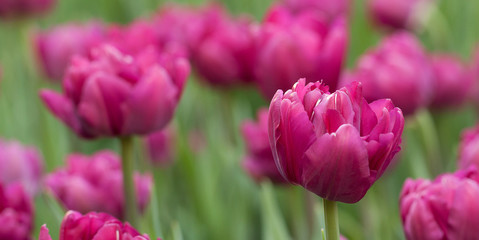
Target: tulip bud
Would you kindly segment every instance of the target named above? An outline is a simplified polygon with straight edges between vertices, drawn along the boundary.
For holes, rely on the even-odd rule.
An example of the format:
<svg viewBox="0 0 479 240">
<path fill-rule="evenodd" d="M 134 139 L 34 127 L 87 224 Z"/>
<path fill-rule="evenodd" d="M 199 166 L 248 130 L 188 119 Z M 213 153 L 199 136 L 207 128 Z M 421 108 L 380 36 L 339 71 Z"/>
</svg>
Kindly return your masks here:
<svg viewBox="0 0 479 240">
<path fill-rule="evenodd" d="M 55 0 L 0 0 L 0 18 L 6 19 L 26 17 L 30 15 L 39 14 L 43 13 L 51 9 L 56 2 Z"/>
<path fill-rule="evenodd" d="M 258 122 L 256 122 L 249 120 L 242 123 L 241 127 L 241 131 L 246 144 L 248 154 L 243 161 L 243 167 L 251 176 L 255 181 L 259 182 L 265 179 L 269 179 L 273 182 L 278 183 L 285 183 L 286 181 L 281 175 L 276 166 L 269 142 L 268 131 L 268 113 L 267 109 L 260 109 L 258 112 Z"/>
<path fill-rule="evenodd" d="M 355 83 L 329 94 L 327 87 L 319 82 L 305 84 L 305 79 L 300 79 L 291 89 L 285 92 L 278 90 L 271 102 L 269 112 L 269 139 L 275 161 L 278 168 L 283 177 L 291 183 L 300 185 L 319 196 L 328 200 L 349 203 L 354 203 L 360 200 L 371 186 L 385 171 L 394 155 L 400 150 L 399 146 L 404 125 L 404 118 L 400 109 L 395 107 L 389 99 L 382 99 L 368 104 L 362 96 L 361 83 Z"/>
<path fill-rule="evenodd" d="M 34 46 L 38 59 L 43 71 L 50 79 L 61 82 L 64 74 L 72 57 L 75 55 L 87 56 L 91 48 L 98 46 L 103 42 L 105 38 L 104 28 L 99 22 L 92 22 L 84 24 L 70 24 L 62 25 L 47 31 L 37 33 Z"/>
<path fill-rule="evenodd" d="M 459 152 L 458 162 L 461 169 L 466 169 L 471 166 L 475 166 L 479 168 L 479 124 L 473 128 L 467 129 L 463 131 L 460 143 L 458 152 Z"/>
<path fill-rule="evenodd" d="M 303 12 L 295 16 L 282 7 L 274 7 L 269 11 L 261 28 L 259 37 L 258 55 L 255 72 L 259 86 L 264 96 L 269 100 L 278 89 L 284 90 L 288 89 L 293 85 L 295 80 L 304 77 L 310 81 L 315 80 L 323 80 L 332 90 L 336 89 L 345 56 L 347 44 L 347 32 L 345 19 L 339 18 L 334 21 L 330 24 L 320 15 L 313 12 Z"/>
<path fill-rule="evenodd" d="M 98 240 L 102 239 L 107 240 L 107 239 L 124 240 L 150 240 L 149 236 L 145 234 L 142 235 L 128 223 L 124 223 L 107 214 L 103 213 L 90 212 L 84 215 L 74 211 L 67 211 L 61 224 L 59 240 Z M 41 227 L 39 240 L 51 240 L 51 236 L 49 235 L 49 231 L 45 224 Z M 159 237 L 157 240 L 161 240 Z"/>
<path fill-rule="evenodd" d="M 159 131 L 149 135 L 145 138 L 147 150 L 149 154 L 149 158 L 153 164 L 158 166 L 165 167 L 169 165 L 173 162 L 174 158 L 175 150 L 174 152 L 175 133 L 172 128 L 166 128 L 165 130 Z"/>
<path fill-rule="evenodd" d="M 17 240 L 29 240 L 33 229 L 33 220 L 34 222 L 33 213 L 34 213 L 32 199 L 25 193 L 21 184 L 16 183 L 5 185 L 1 183 L 0 184 L 0 239 Z"/>
<path fill-rule="evenodd" d="M 100 211 L 105 212 L 122 219 L 124 215 L 123 176 L 122 175 L 121 163 L 118 156 L 112 152 L 106 151 L 102 151 L 90 157 L 85 155 L 73 154 L 67 157 L 67 167 L 57 170 L 46 177 L 46 184 L 48 188 L 62 203 L 66 208 L 84 213 L 92 211 Z M 137 173 L 134 176 L 136 192 L 136 197 L 139 209 L 143 210 L 149 201 L 152 183 L 152 178 L 148 175 L 141 175 Z"/>
<path fill-rule="evenodd" d="M 290 9 L 294 12 L 298 13 L 304 11 L 308 11 L 313 10 L 317 11 L 321 14 L 325 15 L 329 19 L 333 19 L 339 16 L 347 15 L 351 3 L 350 0 L 283 0 L 283 4 L 289 9 Z"/>
<path fill-rule="evenodd" d="M 17 142 L 9 142 L 0 140 L 0 182 L 4 184 L 9 184 L 14 182 L 18 182 L 22 184 L 25 192 L 32 196 L 38 192 L 40 180 L 43 172 L 43 159 L 37 150 L 32 147 L 26 147 Z"/>
<path fill-rule="evenodd" d="M 479 224 L 479 207 L 477 203 L 479 200 L 479 194 L 478 173 L 475 167 L 465 171 L 459 171 L 454 174 L 445 174 L 432 181 L 420 179 L 416 180 L 407 179 L 404 185 L 400 197 L 400 212 L 406 239 L 411 240 L 460 239 L 479 239 L 477 232 L 477 227 Z"/>
<path fill-rule="evenodd" d="M 148 48 L 136 56 L 124 55 L 112 46 L 106 45 L 93 50 L 89 58 L 77 57 L 73 59 L 63 81 L 64 95 L 59 94 L 50 90 L 43 90 L 40 95 L 50 111 L 71 128 L 80 136 L 86 138 L 93 138 L 103 136 L 126 136 L 136 134 L 148 134 L 160 130 L 166 126 L 171 119 L 179 100 L 184 84 L 189 73 L 189 65 L 185 59 L 175 57 L 168 54 L 164 55 L 158 53 L 155 48 Z"/>
<path fill-rule="evenodd" d="M 361 57 L 358 62 L 355 71 L 343 77 L 341 85 L 345 85 L 351 82 L 357 81 L 362 83 L 364 96 L 368 102 L 384 98 L 390 98 L 406 115 L 413 114 L 416 110 L 429 104 L 432 93 L 432 68 L 428 59 L 419 41 L 413 35 L 406 32 L 399 32 L 385 38 L 376 48 L 371 50 Z"/>
<path fill-rule="evenodd" d="M 406 28 L 411 29 L 418 27 L 418 25 L 422 24 L 423 19 L 434 0 L 369 0 L 368 7 L 369 7 L 369 11 L 373 19 L 376 23 L 390 28 L 397 29 L 402 29 Z"/>
</svg>

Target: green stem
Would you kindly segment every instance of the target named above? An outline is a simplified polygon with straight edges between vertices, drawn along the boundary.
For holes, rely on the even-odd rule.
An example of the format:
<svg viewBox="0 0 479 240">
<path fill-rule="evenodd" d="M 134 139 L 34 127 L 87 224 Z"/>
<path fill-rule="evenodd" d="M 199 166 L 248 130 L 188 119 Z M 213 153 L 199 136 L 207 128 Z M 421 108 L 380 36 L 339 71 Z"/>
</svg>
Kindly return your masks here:
<svg viewBox="0 0 479 240">
<path fill-rule="evenodd" d="M 315 220 L 315 213 L 314 209 L 315 199 L 315 195 L 307 190 L 304 190 L 305 210 L 306 217 L 307 223 L 307 230 L 308 236 L 307 234 L 307 239 L 312 240 L 313 238 L 314 233 L 314 229 L 316 225 Z"/>
<path fill-rule="evenodd" d="M 121 144 L 122 167 L 123 173 L 123 183 L 125 204 L 124 206 L 125 220 L 129 222 L 132 226 L 137 227 L 138 219 L 138 209 L 136 205 L 136 197 L 133 176 L 134 165 L 133 156 L 133 150 L 134 144 L 132 136 L 126 136 L 120 138 Z"/>
<path fill-rule="evenodd" d="M 330 201 L 326 199 L 323 199 L 324 207 L 324 213 L 326 229 L 326 240 L 338 240 L 340 239 L 339 228 L 338 216 L 337 203 L 334 201 Z"/>
<path fill-rule="evenodd" d="M 419 125 L 426 152 L 426 157 L 430 173 L 433 175 L 437 174 L 441 172 L 443 168 L 442 163 L 441 156 L 440 152 L 441 152 L 438 134 L 433 118 L 428 110 L 424 110 L 416 114 L 416 119 Z"/>
</svg>

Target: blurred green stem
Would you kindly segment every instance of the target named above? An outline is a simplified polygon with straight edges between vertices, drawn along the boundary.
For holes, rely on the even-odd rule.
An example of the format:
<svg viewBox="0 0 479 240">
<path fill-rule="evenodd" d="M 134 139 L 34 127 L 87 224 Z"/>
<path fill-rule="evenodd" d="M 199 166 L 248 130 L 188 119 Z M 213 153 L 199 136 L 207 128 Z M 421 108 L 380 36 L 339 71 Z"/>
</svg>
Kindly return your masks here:
<svg viewBox="0 0 479 240">
<path fill-rule="evenodd" d="M 338 240 L 340 239 L 339 228 L 338 216 L 337 203 L 334 201 L 330 201 L 326 199 L 323 199 L 324 207 L 324 211 L 326 230 L 326 239 L 329 240 Z"/>
<path fill-rule="evenodd" d="M 133 160 L 134 140 L 132 136 L 126 136 L 120 137 L 121 145 L 122 167 L 123 173 L 124 195 L 125 203 L 124 208 L 125 216 L 125 220 L 129 222 L 132 226 L 137 227 L 138 219 L 138 210 L 136 206 L 136 197 L 133 178 L 134 163 Z"/>
<path fill-rule="evenodd" d="M 315 213 L 314 209 L 315 199 L 315 195 L 309 191 L 308 190 L 304 190 L 305 209 L 306 213 L 307 223 L 308 232 L 307 239 L 311 240 L 313 239 L 314 229 L 316 225 L 315 220 Z"/>
<path fill-rule="evenodd" d="M 433 175 L 440 173 L 443 169 L 442 164 L 440 150 L 440 144 L 438 140 L 439 139 L 434 121 L 429 111 L 428 110 L 424 110 L 416 114 L 416 120 L 420 128 L 420 129 L 426 152 L 426 157 L 429 171 Z"/>
</svg>

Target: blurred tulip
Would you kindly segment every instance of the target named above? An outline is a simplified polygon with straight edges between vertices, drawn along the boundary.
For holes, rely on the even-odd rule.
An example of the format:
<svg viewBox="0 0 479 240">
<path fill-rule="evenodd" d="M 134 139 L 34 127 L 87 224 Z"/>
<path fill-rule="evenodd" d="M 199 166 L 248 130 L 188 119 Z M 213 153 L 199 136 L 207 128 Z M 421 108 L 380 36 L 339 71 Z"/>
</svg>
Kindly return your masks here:
<svg viewBox="0 0 479 240">
<path fill-rule="evenodd" d="M 473 75 L 470 69 L 457 57 L 449 55 L 434 55 L 431 60 L 433 69 L 433 81 L 434 85 L 433 98 L 431 106 L 435 108 L 454 107 L 458 107 L 464 103 L 473 84 Z"/>
<path fill-rule="evenodd" d="M 432 67 L 419 41 L 412 35 L 406 32 L 398 32 L 384 39 L 376 48 L 369 51 L 360 58 L 354 71 L 350 74 L 345 75 L 341 84 L 346 85 L 351 82 L 357 81 L 362 83 L 364 96 L 368 102 L 384 98 L 391 98 L 395 105 L 402 109 L 405 115 L 413 114 L 416 110 L 429 104 L 432 95 L 433 87 Z"/>
<path fill-rule="evenodd" d="M 64 95 L 59 94 L 50 90 L 43 90 L 40 95 L 50 111 L 76 132 L 80 136 L 86 138 L 93 138 L 103 136 L 124 136 L 136 134 L 148 134 L 160 130 L 166 126 L 171 119 L 177 105 L 184 85 L 189 72 L 189 64 L 185 59 L 172 56 L 168 54 L 163 55 L 158 53 L 155 48 L 148 48 L 135 57 L 124 55 L 112 46 L 105 45 L 100 48 L 94 49 L 89 58 L 81 57 L 74 57 L 63 81 Z"/>
<path fill-rule="evenodd" d="M 243 161 L 243 167 L 251 176 L 255 181 L 259 182 L 265 179 L 269 179 L 273 182 L 278 183 L 283 183 L 287 182 L 282 176 L 276 166 L 270 146 L 268 134 L 268 109 L 260 109 L 258 112 L 258 122 L 254 122 L 250 120 L 243 122 L 241 126 L 241 131 L 246 144 L 248 154 Z"/>
<path fill-rule="evenodd" d="M 71 58 L 75 55 L 87 56 L 92 48 L 100 45 L 105 39 L 105 30 L 101 23 L 97 22 L 89 22 L 91 23 L 79 24 L 68 24 L 59 26 L 47 31 L 38 33 L 35 39 L 35 45 L 34 47 L 43 71 L 50 78 L 57 81 L 61 81 L 70 61 Z"/>
<path fill-rule="evenodd" d="M 473 128 L 467 129 L 463 131 L 460 143 L 458 152 L 459 158 L 458 162 L 461 169 L 466 169 L 471 166 L 475 166 L 479 168 L 479 124 Z"/>
<path fill-rule="evenodd" d="M 166 129 L 154 133 L 147 136 L 145 140 L 148 153 L 149 153 L 149 158 L 153 164 L 158 166 L 165 167 L 173 162 L 174 158 L 175 151 L 174 147 L 175 137 L 175 131 L 171 128 L 166 128 Z"/>
<path fill-rule="evenodd" d="M 326 86 L 318 82 L 305 84 L 306 80 L 300 79 L 291 89 L 285 92 L 278 90 L 271 102 L 269 112 L 269 139 L 275 161 L 278 168 L 283 177 L 291 183 L 300 185 L 319 196 L 328 200 L 349 203 L 354 203 L 363 198 L 367 191 L 372 185 L 385 171 L 394 155 L 400 150 L 399 146 L 404 125 L 404 118 L 400 109 L 396 108 L 389 99 L 382 99 L 368 104 L 362 96 L 361 83 L 354 83 L 333 93 L 329 93 Z"/>
<path fill-rule="evenodd" d="M 68 211 L 65 216 L 61 224 L 59 240 L 114 240 L 150 240 L 149 236 L 145 234 L 142 235 L 128 223 L 124 223 L 107 214 L 103 213 L 90 212 L 84 215 L 74 211 Z M 52 240 L 51 236 L 49 235 L 49 231 L 45 224 L 41 227 L 39 240 Z"/>
<path fill-rule="evenodd" d="M 351 4 L 350 0 L 283 0 L 284 5 L 289 9 L 290 9 L 294 12 L 299 12 L 306 11 L 315 10 L 324 15 L 329 19 L 333 19 L 339 16 L 347 15 Z"/>
<path fill-rule="evenodd" d="M 38 14 L 43 13 L 51 9 L 56 2 L 56 0 L 0 0 L 0 17 L 5 19 L 10 18 L 17 18 L 26 17 L 30 15 Z"/>
<path fill-rule="evenodd" d="M 406 239 L 411 240 L 423 240 L 466 239 L 470 240 L 479 239 L 476 228 L 479 224 L 479 195 L 478 174 L 477 169 L 473 168 L 466 171 L 460 171 L 454 174 L 445 174 L 432 181 L 421 179 L 415 180 L 407 179 L 403 187 L 400 197 L 400 212 Z"/>
<path fill-rule="evenodd" d="M 137 54 L 143 51 L 146 47 L 151 46 L 159 47 L 160 43 L 159 39 L 155 31 L 153 24 L 147 21 L 143 20 L 137 20 L 130 25 L 124 26 L 119 26 L 113 25 L 108 28 L 107 38 L 106 42 L 111 45 L 115 47 L 123 53 L 135 56 Z"/>
<path fill-rule="evenodd" d="M 471 65 L 473 82 L 472 88 L 469 92 L 469 97 L 472 102 L 478 107 L 479 105 L 479 44 L 476 48 L 475 53 L 473 56 L 472 63 Z"/>
<path fill-rule="evenodd" d="M 402 29 L 406 28 L 411 29 L 418 27 L 419 24 L 421 24 L 422 17 L 427 14 L 426 12 L 431 5 L 435 0 L 369 0 L 368 5 L 370 13 L 374 21 L 378 24 L 386 26 L 390 28 L 397 29 Z"/>
<path fill-rule="evenodd" d="M 67 165 L 64 169 L 60 169 L 50 174 L 46 178 L 46 184 L 48 188 L 63 204 L 66 208 L 84 213 L 92 211 L 100 211 L 108 213 L 121 219 L 124 217 L 123 207 L 124 207 L 122 174 L 121 163 L 118 156 L 112 152 L 106 151 L 102 151 L 90 157 L 85 155 L 73 154 L 67 157 Z M 137 173 L 134 176 L 138 206 L 140 210 L 144 209 L 149 200 L 152 184 L 152 178 L 148 175 L 141 175 Z"/>
<path fill-rule="evenodd" d="M 0 139 L 0 182 L 4 184 L 9 184 L 14 182 L 18 182 L 22 184 L 25 192 L 32 196 L 39 191 L 39 186 L 43 171 L 43 160 L 39 152 L 35 148 L 23 146 L 18 142 L 13 141 L 9 142 Z"/>
<path fill-rule="evenodd" d="M 29 240 L 33 229 L 34 213 L 32 199 L 25 193 L 21 184 L 16 183 L 5 185 L 0 182 L 0 239 L 11 240 Z"/>
<path fill-rule="evenodd" d="M 269 11 L 264 22 L 259 36 L 258 57 L 255 72 L 259 86 L 266 98 L 270 99 L 278 89 L 285 90 L 290 88 L 297 79 L 304 77 L 311 81 L 316 81 L 321 80 L 332 89 L 336 89 L 337 83 L 345 56 L 347 44 L 347 31 L 345 19 L 341 18 L 336 19 L 330 26 L 321 16 L 313 12 L 303 12 L 295 17 L 284 8 L 280 7 L 274 7 Z"/>
</svg>

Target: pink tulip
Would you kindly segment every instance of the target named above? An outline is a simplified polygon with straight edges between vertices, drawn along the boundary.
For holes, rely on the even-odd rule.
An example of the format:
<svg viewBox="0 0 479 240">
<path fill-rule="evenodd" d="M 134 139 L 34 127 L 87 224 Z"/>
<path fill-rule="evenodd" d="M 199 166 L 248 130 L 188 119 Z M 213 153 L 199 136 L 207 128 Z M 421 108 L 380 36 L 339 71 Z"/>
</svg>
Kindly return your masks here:
<svg viewBox="0 0 479 240">
<path fill-rule="evenodd" d="M 283 0 L 283 4 L 289 9 L 290 9 L 294 12 L 299 12 L 306 11 L 315 10 L 324 15 L 329 19 L 333 19 L 339 16 L 347 15 L 351 4 L 350 0 Z"/>
<path fill-rule="evenodd" d="M 471 166 L 475 166 L 479 168 L 479 124 L 473 128 L 467 129 L 462 133 L 461 141 L 459 147 L 459 158 L 458 162 L 461 169 L 466 169 Z"/>
<path fill-rule="evenodd" d="M 108 213 L 121 219 L 124 215 L 123 183 L 122 178 L 121 163 L 118 156 L 112 152 L 104 151 L 96 154 L 90 157 L 85 155 L 73 154 L 67 157 L 67 167 L 57 170 L 46 177 L 46 184 L 48 188 L 63 204 L 66 208 L 84 213 L 92 211 L 100 211 Z M 149 201 L 152 184 L 152 178 L 148 175 L 142 175 L 135 173 L 134 177 L 138 206 L 140 210 L 144 209 Z"/>
<path fill-rule="evenodd" d="M 404 118 L 400 109 L 395 107 L 389 99 L 381 99 L 368 104 L 362 96 L 361 83 L 355 83 L 329 94 L 327 87 L 319 82 L 305 84 L 305 79 L 300 79 L 291 89 L 285 92 L 278 90 L 271 102 L 269 112 L 269 139 L 275 161 L 278 168 L 283 177 L 291 183 L 300 185 L 319 196 L 328 200 L 349 203 L 354 203 L 360 200 L 371 186 L 385 171 L 394 155 L 400 150 L 399 146 L 404 125 Z"/>
<path fill-rule="evenodd" d="M 149 236 L 145 234 L 142 235 L 128 223 L 124 223 L 107 214 L 103 213 L 90 212 L 84 215 L 74 211 L 68 211 L 65 216 L 61 224 L 59 240 L 150 240 Z M 44 224 L 41 228 L 40 233 L 39 240 L 52 240 L 47 227 Z M 158 238 L 157 240 L 162 240 Z"/>
<path fill-rule="evenodd" d="M 269 142 L 268 131 L 268 113 L 267 109 L 260 109 L 258 112 L 258 122 L 256 122 L 249 120 L 242 123 L 241 130 L 247 149 L 248 154 L 243 161 L 243 167 L 251 176 L 255 181 L 259 182 L 265 179 L 269 179 L 273 182 L 278 183 L 285 183 L 286 181 L 278 170 L 275 163 Z"/>
<path fill-rule="evenodd" d="M 433 108 L 452 107 L 458 107 L 464 103 L 473 84 L 473 76 L 471 71 L 458 57 L 442 54 L 444 55 L 436 55 L 431 58 L 434 76 L 433 77 L 434 88 L 433 99 L 431 104 Z"/>
<path fill-rule="evenodd" d="M 43 160 L 39 152 L 35 148 L 23 146 L 19 143 L 14 141 L 10 142 L 4 141 L 0 139 L 0 182 L 4 184 L 9 184 L 14 182 L 18 182 L 22 184 L 25 192 L 32 196 L 38 192 L 40 180 L 43 172 Z"/>
<path fill-rule="evenodd" d="M 124 136 L 136 134 L 148 134 L 160 130 L 166 126 L 171 119 L 179 100 L 184 84 L 189 73 L 189 64 L 185 59 L 175 57 L 167 53 L 163 55 L 158 53 L 154 47 L 148 48 L 135 57 L 123 54 L 112 46 L 106 45 L 93 50 L 89 58 L 77 57 L 73 59 L 63 81 L 64 95 L 48 90 L 43 90 L 40 95 L 50 111 L 72 129 L 80 136 L 86 138 L 93 138 L 103 136 Z"/>
<path fill-rule="evenodd" d="M 477 226 L 479 226 L 479 194 L 478 173 L 475 167 L 465 171 L 460 171 L 454 174 L 445 174 L 432 181 L 421 179 L 415 180 L 407 179 L 404 185 L 400 197 L 400 212 L 406 239 L 411 240 L 432 240 L 455 239 L 465 239 L 472 240 L 479 239 L 477 232 Z"/>
<path fill-rule="evenodd" d="M 34 213 L 32 199 L 25 193 L 21 184 L 16 183 L 5 185 L 0 182 L 0 239 L 11 240 L 29 240 L 33 229 L 33 220 L 34 222 L 33 213 Z"/>
<path fill-rule="evenodd" d="M 103 25 L 97 22 L 91 22 L 84 24 L 68 24 L 59 26 L 47 31 L 38 33 L 35 39 L 35 43 L 34 47 L 43 71 L 50 78 L 57 81 L 61 81 L 70 61 L 71 58 L 75 55 L 87 56 L 91 49 L 92 48 L 100 45 L 105 40 L 105 31 Z"/>
<path fill-rule="evenodd" d="M 311 81 L 316 81 L 321 80 L 332 89 L 336 89 L 345 56 L 347 43 L 347 31 L 345 19 L 339 18 L 329 25 L 322 16 L 313 12 L 303 12 L 296 16 L 293 15 L 285 9 L 280 7 L 274 7 L 269 11 L 263 24 L 261 30 L 259 37 L 258 56 L 255 72 L 258 83 L 263 94 L 267 99 L 271 98 L 278 89 L 285 90 L 290 88 L 298 78 L 304 77 Z"/>
<path fill-rule="evenodd" d="M 158 166 L 165 167 L 169 165 L 173 162 L 175 153 L 174 145 L 175 139 L 175 131 L 171 128 L 166 128 L 166 129 L 154 133 L 147 136 L 145 140 L 148 153 L 150 159 L 153 164 Z"/>
<path fill-rule="evenodd" d="M 379 24 L 395 29 L 412 28 L 416 28 L 421 22 L 422 18 L 426 13 L 427 9 L 435 0 L 369 0 L 368 7 L 369 7 L 369 11 L 374 21 Z"/>
<path fill-rule="evenodd" d="M 43 13 L 51 9 L 56 2 L 55 0 L 0 0 L 0 18 L 8 19 L 11 18 L 18 18 L 25 17 L 31 15 Z"/>
<path fill-rule="evenodd" d="M 432 78 L 432 68 L 428 59 L 419 41 L 412 35 L 406 32 L 399 32 L 384 39 L 376 48 L 371 50 L 361 57 L 358 62 L 355 70 L 350 74 L 344 77 L 341 84 L 346 85 L 351 82 L 356 81 L 361 82 L 363 86 L 363 93 L 365 98 L 369 102 L 384 98 L 391 98 L 395 105 L 399 107 L 406 115 L 413 114 L 416 110 L 429 104 L 433 89 Z"/>
<path fill-rule="evenodd" d="M 472 88 L 469 93 L 469 98 L 474 104 L 475 102 L 476 108 L 479 104 L 479 44 L 476 48 L 475 53 L 473 57 L 471 66 L 470 66 L 472 73 L 473 83 Z"/>
</svg>

